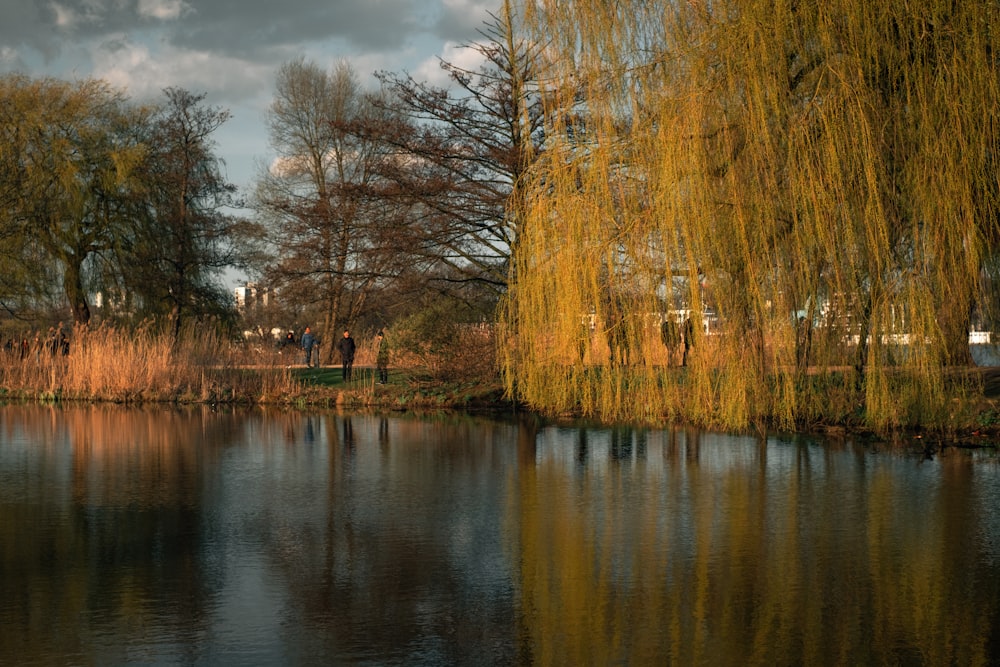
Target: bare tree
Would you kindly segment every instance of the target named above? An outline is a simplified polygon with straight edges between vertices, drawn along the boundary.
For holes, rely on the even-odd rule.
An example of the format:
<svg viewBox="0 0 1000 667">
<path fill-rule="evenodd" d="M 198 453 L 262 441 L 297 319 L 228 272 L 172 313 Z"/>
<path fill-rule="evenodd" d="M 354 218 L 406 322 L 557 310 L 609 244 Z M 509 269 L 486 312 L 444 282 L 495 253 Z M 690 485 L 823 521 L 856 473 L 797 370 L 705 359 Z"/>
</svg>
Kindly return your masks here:
<svg viewBox="0 0 1000 667">
<path fill-rule="evenodd" d="M 279 291 L 283 300 L 301 304 L 304 314 L 320 318 L 319 335 L 331 342 L 336 331 L 347 326 L 363 312 L 370 290 L 393 274 L 391 245 L 385 244 L 397 219 L 391 199 L 373 200 L 369 195 L 380 170 L 377 164 L 385 158 L 385 147 L 350 130 L 357 123 L 381 122 L 373 119 L 385 117 L 387 107 L 376 103 L 361 88 L 351 66 L 343 62 L 327 73 L 312 63 L 301 59 L 286 64 L 278 71 L 275 95 L 268 117 L 271 143 L 278 156 L 257 182 L 256 207 L 267 224 L 275 261 L 265 279 Z M 325 345 L 326 361 L 332 361 L 333 346 Z"/>
<path fill-rule="evenodd" d="M 443 88 L 414 80 L 411 75 L 382 72 L 377 74 L 406 114 L 398 123 L 367 127 L 371 137 L 390 145 L 406 158 L 383 163 L 387 170 L 383 175 L 398 186 L 397 194 L 408 197 L 420 215 L 413 222 L 420 235 L 412 250 L 445 266 L 439 277 L 452 281 L 475 281 L 492 286 L 498 293 L 506 289 L 511 251 L 517 241 L 524 218 L 517 196 L 519 180 L 533 162 L 542 143 L 542 106 L 535 78 L 534 58 L 538 49 L 518 34 L 518 19 L 509 0 L 481 32 L 483 41 L 466 46 L 482 55 L 482 65 L 473 71 L 442 60 L 451 85 Z"/>
</svg>

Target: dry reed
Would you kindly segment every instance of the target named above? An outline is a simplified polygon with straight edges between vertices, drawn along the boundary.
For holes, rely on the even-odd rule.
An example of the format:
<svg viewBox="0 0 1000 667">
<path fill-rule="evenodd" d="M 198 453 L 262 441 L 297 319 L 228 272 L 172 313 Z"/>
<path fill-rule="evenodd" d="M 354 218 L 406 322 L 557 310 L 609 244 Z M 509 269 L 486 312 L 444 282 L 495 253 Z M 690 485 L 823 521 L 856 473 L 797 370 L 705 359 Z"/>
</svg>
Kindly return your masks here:
<svg viewBox="0 0 1000 667">
<path fill-rule="evenodd" d="M 27 353 L 22 355 L 16 347 L 7 351 L 0 375 L 0 388 L 9 396 L 124 402 L 157 401 L 184 402 L 263 402 L 292 393 L 298 389 L 279 356 L 235 346 L 208 329 L 189 328 L 176 341 L 148 325 L 126 330 L 108 326 L 76 327 L 69 336 L 67 353 L 43 337 L 36 342 L 31 336 Z"/>
</svg>

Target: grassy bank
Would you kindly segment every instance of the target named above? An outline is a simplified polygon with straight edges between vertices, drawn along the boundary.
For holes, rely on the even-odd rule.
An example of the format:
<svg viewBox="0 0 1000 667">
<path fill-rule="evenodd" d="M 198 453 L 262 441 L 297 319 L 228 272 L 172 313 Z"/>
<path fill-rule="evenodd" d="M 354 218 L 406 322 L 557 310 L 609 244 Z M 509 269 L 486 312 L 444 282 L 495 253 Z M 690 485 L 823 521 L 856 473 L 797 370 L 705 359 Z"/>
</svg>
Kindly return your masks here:
<svg viewBox="0 0 1000 667">
<path fill-rule="evenodd" d="M 428 408 L 509 409 L 498 381 L 440 381 L 413 365 L 392 368 L 388 385 L 377 385 L 372 367 L 374 352 L 362 344 L 353 379 L 344 383 L 340 367 L 305 368 L 299 349 L 233 344 L 210 333 L 188 332 L 176 343 L 150 329 L 124 330 L 107 327 L 73 330 L 67 353 L 43 339 L 32 340 L 25 350 L 18 344 L 4 350 L 0 378 L 0 397 L 12 400 L 85 401 L 124 403 L 220 403 L 339 407 L 381 406 L 390 409 Z"/>
<path fill-rule="evenodd" d="M 499 382 L 473 380 L 461 382 L 437 380 L 416 369 L 390 369 L 387 384 L 382 385 L 375 383 L 375 371 L 370 366 L 356 367 L 351 381 L 343 382 L 340 367 L 324 367 L 316 369 L 294 368 L 290 371 L 290 377 L 297 385 L 297 390 L 284 398 L 283 402 L 301 406 L 346 407 L 378 407 L 388 409 L 433 409 L 510 410 L 514 408 L 513 403 L 505 398 Z"/>
<path fill-rule="evenodd" d="M 433 372 L 420 360 L 403 356 L 390 368 L 388 384 L 376 384 L 373 350 L 362 341 L 352 380 L 343 381 L 339 365 L 306 368 L 299 349 L 237 345 L 205 333 L 188 333 L 177 343 L 148 329 L 125 331 L 104 327 L 74 330 L 67 354 L 42 344 L 22 352 L 18 346 L 5 350 L 0 373 L 0 397 L 10 401 L 80 401 L 137 404 L 141 403 L 274 405 L 323 408 L 407 410 L 437 409 L 514 411 L 516 405 L 506 396 L 499 378 L 482 372 L 445 375 Z M 896 431 L 991 445 L 1000 440 L 1000 369 L 968 369 L 953 384 L 953 409 L 936 423 L 925 422 L 901 425 Z M 809 380 L 824 385 L 809 394 L 823 397 L 809 412 L 813 418 L 800 424 L 801 431 L 845 433 L 872 433 L 865 425 L 858 394 L 846 371 L 842 374 L 826 372 Z M 655 426 L 684 420 L 652 413 L 647 425 Z M 574 418 L 582 416 L 570 408 L 547 417 Z M 714 428 L 711 422 L 692 424 L 704 428 Z M 664 373 L 686 373 L 684 369 L 672 368 Z M 628 393 L 627 378 L 621 388 Z"/>
</svg>

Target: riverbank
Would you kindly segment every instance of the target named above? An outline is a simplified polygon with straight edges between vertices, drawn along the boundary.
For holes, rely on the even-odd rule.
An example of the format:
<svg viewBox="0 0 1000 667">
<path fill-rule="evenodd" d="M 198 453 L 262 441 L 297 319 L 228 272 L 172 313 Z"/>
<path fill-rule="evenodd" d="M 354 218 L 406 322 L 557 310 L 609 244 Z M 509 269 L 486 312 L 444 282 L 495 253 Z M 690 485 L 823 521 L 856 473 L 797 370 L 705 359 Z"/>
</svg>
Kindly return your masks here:
<svg viewBox="0 0 1000 667">
<path fill-rule="evenodd" d="M 395 370 L 390 373 L 389 383 L 381 385 L 374 382 L 374 369 L 356 369 L 355 380 L 342 382 L 340 368 L 292 369 L 292 376 L 300 385 L 300 391 L 283 397 L 281 403 L 304 407 L 359 409 L 418 410 L 429 409 L 532 413 L 531 409 L 507 397 L 499 381 L 477 380 L 454 382 L 435 380 L 412 371 Z M 800 432 L 822 434 L 827 436 L 858 437 L 881 442 L 887 442 L 928 452 L 950 446 L 956 447 L 1000 449 L 1000 367 L 966 369 L 960 372 L 970 376 L 982 386 L 982 395 L 965 399 L 964 409 L 956 412 L 956 421 L 946 428 L 900 428 L 887 433 L 880 433 L 856 420 L 802 424 Z M 570 411 L 546 417 L 558 421 L 577 422 L 583 417 Z"/>
<path fill-rule="evenodd" d="M 515 402 L 506 398 L 499 382 L 486 380 L 448 381 L 433 378 L 419 371 L 396 369 L 390 371 L 388 384 L 377 384 L 373 368 L 356 368 L 353 379 L 344 382 L 340 367 L 242 366 L 211 366 L 183 373 L 184 379 L 153 375 L 137 380 L 102 383 L 74 381 L 72 373 L 64 367 L 54 367 L 33 381 L 17 381 L 0 384 L 0 400 L 11 402 L 82 402 L 128 404 L 272 405 L 305 408 L 380 408 L 390 410 L 435 409 L 512 411 L 517 408 Z"/>
<path fill-rule="evenodd" d="M 303 368 L 290 368 L 291 377 L 299 386 L 299 390 L 281 396 L 278 402 L 300 407 L 378 408 L 392 410 L 433 409 L 464 410 L 482 410 L 512 412 L 520 408 L 515 402 L 509 399 L 498 381 L 474 379 L 449 381 L 432 378 L 418 371 L 395 369 L 390 370 L 387 384 L 376 383 L 375 369 L 364 367 L 354 369 L 353 379 L 345 382 L 342 378 L 342 370 L 338 367 Z"/>
<path fill-rule="evenodd" d="M 498 376 L 446 379 L 415 367 L 390 369 L 388 384 L 377 384 L 374 367 L 356 366 L 353 380 L 343 381 L 339 365 L 314 368 L 276 363 L 248 364 L 243 360 L 222 364 L 178 366 L 164 362 L 151 372 L 152 363 L 122 364 L 118 375 L 96 373 L 102 365 L 88 365 L 72 354 L 68 359 L 10 364 L 3 369 L 6 382 L 0 383 L 0 401 L 84 402 L 126 404 L 195 404 L 245 406 L 277 406 L 298 409 L 325 409 L 403 411 L 462 411 L 533 414 L 533 410 L 507 396 Z M 946 424 L 934 427 L 903 427 L 877 432 L 865 424 L 860 410 L 843 410 L 841 419 L 824 419 L 798 424 L 794 431 L 895 443 L 929 451 L 950 446 L 1000 449 L 1000 367 L 977 367 L 954 371 L 955 385 L 966 388 L 954 396 L 955 407 Z M 538 417 L 568 423 L 597 422 L 571 410 Z M 712 424 L 685 424 L 675 419 L 668 424 L 712 429 Z M 747 431 L 759 433 L 777 430 L 763 423 Z M 644 424 L 651 427 L 668 425 L 666 421 Z M 830 397 L 830 402 L 844 399 L 839 395 Z"/>
</svg>

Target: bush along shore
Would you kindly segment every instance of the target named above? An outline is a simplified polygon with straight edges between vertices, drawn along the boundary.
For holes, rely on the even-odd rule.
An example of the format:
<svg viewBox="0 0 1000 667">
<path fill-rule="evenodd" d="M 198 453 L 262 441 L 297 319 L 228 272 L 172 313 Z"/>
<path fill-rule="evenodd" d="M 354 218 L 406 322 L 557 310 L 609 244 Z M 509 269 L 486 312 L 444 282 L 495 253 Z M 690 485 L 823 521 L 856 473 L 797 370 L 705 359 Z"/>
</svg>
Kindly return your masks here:
<svg viewBox="0 0 1000 667">
<path fill-rule="evenodd" d="M 552 411 L 516 401 L 496 373 L 445 367 L 407 359 L 404 365 L 391 366 L 387 384 L 378 384 L 371 352 L 362 348 L 351 378 L 345 381 L 340 365 L 305 366 L 299 349 L 262 349 L 230 344 L 211 335 L 185 335 L 180 343 L 142 328 L 124 334 L 109 326 L 74 331 L 67 347 L 48 343 L 5 346 L 0 371 L 0 398 L 9 402 L 29 401 L 191 404 L 270 405 L 312 409 L 455 410 L 525 413 L 552 420 L 588 420 L 609 423 L 572 406 Z M 1000 438 L 1000 369 L 972 369 L 956 372 L 950 411 L 939 415 L 913 415 L 912 421 L 877 430 L 866 424 L 856 392 L 846 375 L 838 382 L 836 373 L 826 373 L 813 379 L 824 384 L 822 405 L 816 405 L 796 427 L 800 432 L 858 436 L 911 443 L 920 447 L 950 445 L 997 448 Z M 652 413 L 642 426 L 655 427 L 682 425 L 711 429 L 719 427 L 709 419 L 695 422 L 682 416 Z M 776 429 L 776 424 L 758 423 L 750 431 L 758 434 Z M 663 372 L 684 373 L 674 367 Z M 593 368 L 594 376 L 605 369 Z"/>
<path fill-rule="evenodd" d="M 453 380 L 416 368 L 392 368 L 387 385 L 377 385 L 374 368 L 356 365 L 351 380 L 344 381 L 340 366 L 305 367 L 300 350 L 252 347 L 220 341 L 214 334 L 186 335 L 177 342 L 146 328 L 126 332 L 110 326 L 74 330 L 61 345 L 56 332 L 13 339 L 4 347 L 0 376 L 0 398 L 10 401 L 82 401 L 127 404 L 150 403 L 264 405 L 315 407 L 383 407 L 389 409 L 426 409 L 430 408 L 507 410 L 514 408 L 497 380 Z"/>
</svg>

